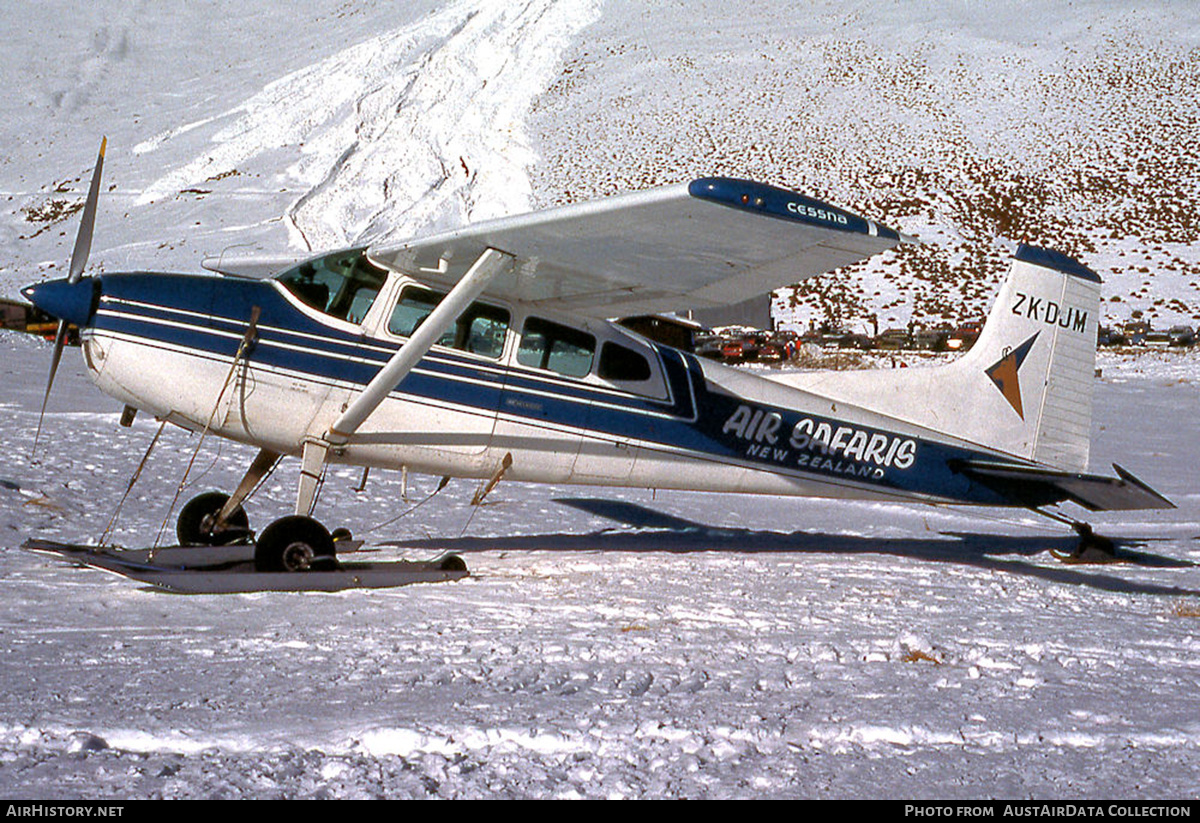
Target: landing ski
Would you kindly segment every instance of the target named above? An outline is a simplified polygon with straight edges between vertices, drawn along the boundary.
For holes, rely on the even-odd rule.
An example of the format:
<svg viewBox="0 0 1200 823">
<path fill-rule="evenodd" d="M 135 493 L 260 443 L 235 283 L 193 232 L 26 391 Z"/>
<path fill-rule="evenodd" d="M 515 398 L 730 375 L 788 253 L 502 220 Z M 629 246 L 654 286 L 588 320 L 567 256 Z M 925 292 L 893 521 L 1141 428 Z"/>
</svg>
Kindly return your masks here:
<svg viewBox="0 0 1200 823">
<path fill-rule="evenodd" d="M 156 550 L 105 548 L 30 538 L 22 545 L 23 549 L 60 558 L 76 564 L 109 572 L 167 591 L 191 594 L 218 594 L 269 591 L 308 591 L 333 592 L 354 589 L 392 588 L 416 583 L 445 582 L 460 579 L 469 575 L 465 562 L 458 555 L 447 555 L 427 561 L 339 562 L 335 568 L 294 572 L 263 572 L 254 570 L 253 544 L 228 546 L 177 546 L 160 548 Z"/>
</svg>

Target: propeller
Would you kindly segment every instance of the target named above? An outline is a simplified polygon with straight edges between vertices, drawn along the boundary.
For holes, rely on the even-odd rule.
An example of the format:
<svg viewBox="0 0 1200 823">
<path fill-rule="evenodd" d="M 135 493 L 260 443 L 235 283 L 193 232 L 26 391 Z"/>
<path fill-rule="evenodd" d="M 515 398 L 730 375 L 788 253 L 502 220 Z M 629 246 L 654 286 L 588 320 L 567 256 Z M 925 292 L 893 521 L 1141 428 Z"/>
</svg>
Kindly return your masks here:
<svg viewBox="0 0 1200 823">
<path fill-rule="evenodd" d="M 106 136 L 102 141 L 83 211 L 81 223 L 72 254 L 67 279 L 69 286 L 79 281 L 85 268 L 90 251 L 98 199 L 101 176 L 107 141 Z M 33 448 L 35 455 L 42 428 L 49 397 L 65 344 L 68 330 L 68 321 L 62 317 L 58 323 L 47 384 L 39 417 Z"/>
</svg>

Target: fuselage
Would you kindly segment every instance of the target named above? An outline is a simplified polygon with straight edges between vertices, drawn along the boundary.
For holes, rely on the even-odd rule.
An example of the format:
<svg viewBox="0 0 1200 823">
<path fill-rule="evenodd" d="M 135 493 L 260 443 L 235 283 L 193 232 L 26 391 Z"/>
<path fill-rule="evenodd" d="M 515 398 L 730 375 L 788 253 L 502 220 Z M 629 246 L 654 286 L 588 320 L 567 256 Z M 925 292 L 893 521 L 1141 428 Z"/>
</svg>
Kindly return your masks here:
<svg viewBox="0 0 1200 823">
<path fill-rule="evenodd" d="M 998 495 L 954 470 L 956 462 L 1000 454 L 857 406 L 849 406 L 650 341 L 607 321 L 542 312 L 535 306 L 480 298 L 389 395 L 347 444 L 330 451 L 330 461 L 451 476 L 488 477 L 510 455 L 509 480 L 869 499 L 1006 504 Z M 319 437 L 400 347 L 440 295 L 413 279 L 394 272 L 338 279 L 321 271 L 270 280 L 150 273 L 104 274 L 91 320 L 83 329 L 83 353 L 92 378 L 102 390 L 124 403 L 193 430 L 202 430 L 284 454 L 299 454 L 306 438 Z M 258 320 L 252 341 L 239 361 L 234 361 L 256 307 Z"/>
</svg>

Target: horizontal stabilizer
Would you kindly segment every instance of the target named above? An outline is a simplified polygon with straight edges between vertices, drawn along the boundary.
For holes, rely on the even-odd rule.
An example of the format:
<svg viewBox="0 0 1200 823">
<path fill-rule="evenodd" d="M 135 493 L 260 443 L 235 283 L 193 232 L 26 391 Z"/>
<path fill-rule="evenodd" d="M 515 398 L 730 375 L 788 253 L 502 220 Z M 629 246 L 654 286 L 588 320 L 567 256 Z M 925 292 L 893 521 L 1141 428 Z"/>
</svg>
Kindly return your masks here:
<svg viewBox="0 0 1200 823">
<path fill-rule="evenodd" d="M 1091 511 L 1114 511 L 1175 508 L 1174 504 L 1117 464 L 1113 467 L 1119 476 L 1111 477 L 999 462 L 972 460 L 957 464 L 954 468 L 971 479 L 995 491 L 1017 505 L 1034 508 L 1070 500 Z"/>
</svg>

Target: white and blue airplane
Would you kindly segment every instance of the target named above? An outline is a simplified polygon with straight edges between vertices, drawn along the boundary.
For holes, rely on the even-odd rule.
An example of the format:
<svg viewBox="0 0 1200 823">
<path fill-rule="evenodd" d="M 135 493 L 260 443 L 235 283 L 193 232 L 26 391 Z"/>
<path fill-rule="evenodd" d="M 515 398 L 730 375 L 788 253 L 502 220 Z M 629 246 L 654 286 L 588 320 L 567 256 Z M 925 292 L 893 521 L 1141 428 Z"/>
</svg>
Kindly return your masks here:
<svg viewBox="0 0 1200 823">
<path fill-rule="evenodd" d="M 966 355 L 941 367 L 842 372 L 754 373 L 711 362 L 635 334 L 611 318 L 731 304 L 867 258 L 909 240 L 892 229 L 797 193 L 755 182 L 717 177 L 481 223 L 400 243 L 325 253 L 263 279 L 223 272 L 213 276 L 144 272 L 83 276 L 97 205 L 102 146 L 67 278 L 26 287 L 27 299 L 61 321 L 50 376 L 52 384 L 68 322 L 79 327 L 87 370 L 98 387 L 133 410 L 260 449 L 235 491 L 203 494 L 183 507 L 176 527 L 181 544 L 217 544 L 251 535 L 242 503 L 282 455 L 301 458 L 295 510 L 256 533 L 255 559 L 259 570 L 301 570 L 334 558 L 336 541 L 313 515 L 322 470 L 330 463 L 396 468 L 442 476 L 554 483 L 1029 508 L 1073 526 L 1080 535 L 1079 553 L 1111 551 L 1111 543 L 1057 508 L 1067 502 L 1094 511 L 1172 507 L 1170 502 L 1117 465 L 1115 477 L 1087 473 L 1100 277 L 1057 252 L 1019 246 L 978 342 Z"/>
</svg>

